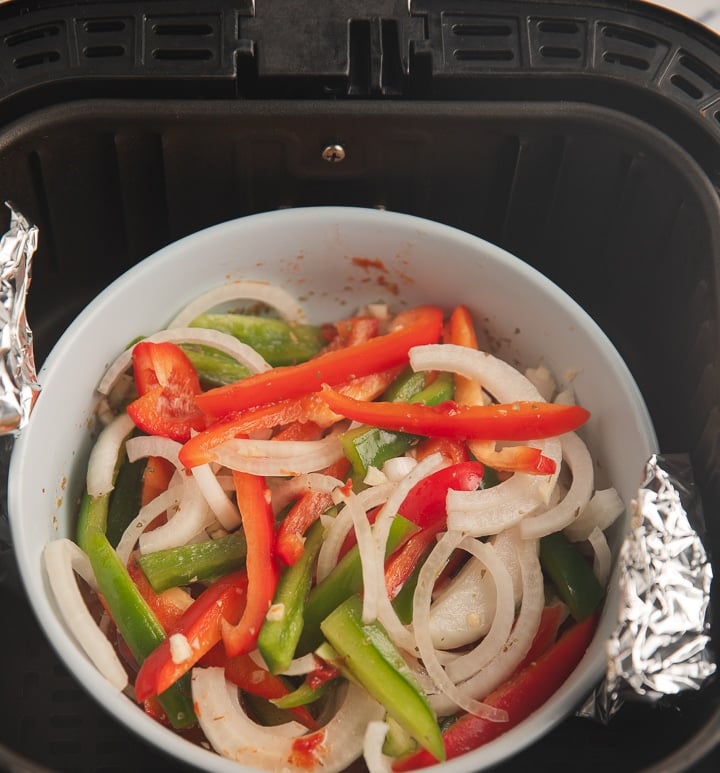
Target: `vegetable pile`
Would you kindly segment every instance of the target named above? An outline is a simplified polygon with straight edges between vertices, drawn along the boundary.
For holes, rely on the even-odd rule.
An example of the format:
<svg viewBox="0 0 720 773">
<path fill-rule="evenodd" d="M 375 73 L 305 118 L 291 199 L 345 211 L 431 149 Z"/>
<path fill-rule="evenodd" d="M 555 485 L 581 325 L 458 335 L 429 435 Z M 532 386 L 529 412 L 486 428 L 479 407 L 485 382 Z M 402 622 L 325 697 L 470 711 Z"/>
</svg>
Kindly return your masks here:
<svg viewBox="0 0 720 773">
<path fill-rule="evenodd" d="M 99 383 L 101 430 L 91 452 L 75 538 L 49 542 L 44 555 L 48 578 L 70 628 L 100 672 L 159 722 L 231 759 L 265 770 L 340 772 L 362 756 L 370 771 L 410 771 L 467 753 L 501 735 L 541 706 L 579 664 L 593 635 L 612 561 L 604 532 L 625 508 L 614 489 L 595 490 L 592 458 L 577 432 L 590 414 L 575 402 L 571 384 L 559 384 L 543 366 L 524 373 L 481 348 L 467 308 L 416 307 L 393 314 L 381 303 L 361 309 L 355 316 L 321 325 L 303 323 L 299 304 L 278 286 L 238 281 L 194 300 L 163 330 L 133 343 L 112 363 Z"/>
</svg>

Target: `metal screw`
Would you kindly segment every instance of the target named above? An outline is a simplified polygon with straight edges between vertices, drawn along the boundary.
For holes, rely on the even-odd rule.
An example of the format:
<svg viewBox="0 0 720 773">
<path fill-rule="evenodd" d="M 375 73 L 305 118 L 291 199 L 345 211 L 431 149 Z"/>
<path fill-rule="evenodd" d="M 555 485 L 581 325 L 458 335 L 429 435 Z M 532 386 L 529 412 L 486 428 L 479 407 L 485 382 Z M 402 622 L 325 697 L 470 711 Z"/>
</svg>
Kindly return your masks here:
<svg viewBox="0 0 720 773">
<path fill-rule="evenodd" d="M 343 145 L 335 143 L 326 146 L 322 152 L 322 158 L 329 163 L 338 163 L 343 161 L 346 156 L 346 151 Z"/>
</svg>

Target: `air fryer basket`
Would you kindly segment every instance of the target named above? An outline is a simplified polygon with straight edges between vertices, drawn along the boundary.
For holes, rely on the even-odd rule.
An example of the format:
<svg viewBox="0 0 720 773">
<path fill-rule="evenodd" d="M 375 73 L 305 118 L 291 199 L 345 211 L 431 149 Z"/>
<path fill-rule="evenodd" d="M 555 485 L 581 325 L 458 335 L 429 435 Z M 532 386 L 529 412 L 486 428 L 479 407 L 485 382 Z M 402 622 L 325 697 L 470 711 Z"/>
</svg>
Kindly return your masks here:
<svg viewBox="0 0 720 773">
<path fill-rule="evenodd" d="M 197 229 L 249 213 L 289 206 L 335 204 L 383 207 L 445 222 L 493 241 L 539 268 L 582 304 L 617 345 L 645 395 L 664 453 L 688 453 L 705 508 L 707 549 L 720 556 L 720 288 L 717 283 L 720 247 L 720 42 L 699 26 L 658 9 L 633 2 L 506 2 L 459 0 L 375 0 L 316 4 L 290 0 L 243 2 L 160 0 L 137 6 L 124 2 L 18 3 L 0 7 L 0 177 L 2 194 L 40 227 L 28 309 L 39 364 L 67 324 L 100 289 L 129 267 L 158 248 Z M 3 622 L 0 669 L 0 763 L 12 771 L 179 771 L 179 765 L 117 725 L 68 674 L 41 633 L 5 549 L 0 555 L 0 606 Z M 704 691 L 675 698 L 667 707 L 627 704 L 608 727 L 572 716 L 541 741 L 502 766 L 506 771 L 541 769 L 605 771 L 716 769 L 720 758 L 720 690 L 714 681 Z M 3 460 L 13 441 L 3 438 Z"/>
</svg>

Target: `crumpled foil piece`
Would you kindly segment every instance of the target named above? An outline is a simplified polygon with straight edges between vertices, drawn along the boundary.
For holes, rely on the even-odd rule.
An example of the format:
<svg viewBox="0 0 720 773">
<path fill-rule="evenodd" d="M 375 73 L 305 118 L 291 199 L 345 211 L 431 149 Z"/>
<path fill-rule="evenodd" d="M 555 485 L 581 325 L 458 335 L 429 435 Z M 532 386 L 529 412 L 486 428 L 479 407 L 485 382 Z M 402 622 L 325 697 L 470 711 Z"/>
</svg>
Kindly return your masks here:
<svg viewBox="0 0 720 773">
<path fill-rule="evenodd" d="M 37 379 L 34 356 L 32 333 L 26 318 L 26 300 L 31 280 L 31 262 L 37 246 L 38 229 L 16 210 L 10 202 L 5 202 L 11 212 L 10 227 L 0 241 L 0 408 L 0 435 L 17 432 L 25 426 L 40 388 Z"/>
<path fill-rule="evenodd" d="M 713 571 L 701 539 L 704 526 L 701 502 L 695 488 L 690 461 L 684 454 L 653 455 L 646 464 L 645 478 L 631 507 L 630 529 L 619 554 L 620 594 L 617 628 L 606 644 L 607 670 L 605 679 L 577 713 L 605 723 L 629 700 L 655 703 L 687 690 L 698 690 L 717 671 L 710 645 L 710 594 Z"/>
</svg>

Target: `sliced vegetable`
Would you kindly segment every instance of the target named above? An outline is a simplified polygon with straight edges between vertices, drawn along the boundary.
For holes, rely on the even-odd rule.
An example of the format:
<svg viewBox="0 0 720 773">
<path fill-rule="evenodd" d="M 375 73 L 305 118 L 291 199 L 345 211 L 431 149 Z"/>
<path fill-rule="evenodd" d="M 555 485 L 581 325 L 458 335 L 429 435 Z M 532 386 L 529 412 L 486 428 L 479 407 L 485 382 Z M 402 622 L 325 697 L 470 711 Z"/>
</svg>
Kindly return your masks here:
<svg viewBox="0 0 720 773">
<path fill-rule="evenodd" d="M 163 692 L 191 669 L 199 659 L 221 640 L 221 620 L 232 624 L 236 623 L 245 607 L 248 581 L 246 573 L 242 570 L 221 578 L 203 592 L 188 609 L 168 633 L 168 637 L 148 655 L 141 665 L 135 683 L 135 692 L 140 701 Z"/>
<path fill-rule="evenodd" d="M 443 733 L 445 759 L 452 759 L 480 747 L 517 725 L 543 704 L 562 684 L 577 666 L 590 643 L 597 624 L 597 615 L 592 615 L 568 629 L 549 650 L 486 698 L 484 702 L 507 712 L 508 719 L 507 723 L 498 723 L 470 714 L 463 715 Z M 393 763 L 392 768 L 397 772 L 414 770 L 436 764 L 442 758 L 424 749 Z"/>
<path fill-rule="evenodd" d="M 125 530 L 135 517 L 141 507 L 143 480 L 147 459 L 139 459 L 133 462 L 124 461 L 119 467 L 115 481 L 115 485 L 110 495 L 109 502 L 106 533 L 111 545 L 116 548 Z"/>
<path fill-rule="evenodd" d="M 237 570 L 245 565 L 247 546 L 243 530 L 223 537 L 143 554 L 138 557 L 137 561 L 155 591 L 159 593 L 169 588 L 186 585 L 195 582 L 212 580 L 226 573 Z"/>
<path fill-rule="evenodd" d="M 378 336 L 358 345 L 324 353 L 304 363 L 278 368 L 251 376 L 239 382 L 196 395 L 196 403 L 205 414 L 212 417 L 219 417 L 251 407 L 318 391 L 324 383 L 335 385 L 353 378 L 388 369 L 406 362 L 409 348 L 419 344 L 438 341 L 442 327 L 442 310 L 436 307 L 423 306 L 399 315 L 396 329 L 386 335 Z"/>
<path fill-rule="evenodd" d="M 233 357 L 221 351 L 205 346 L 194 344 L 183 344 L 181 348 L 188 357 L 198 375 L 201 384 L 206 388 L 219 387 L 249 376 L 253 371 Z"/>
<path fill-rule="evenodd" d="M 352 465 L 355 481 L 363 481 L 371 467 L 381 468 L 385 462 L 406 452 L 418 438 L 413 434 L 390 431 L 376 426 L 361 426 L 347 431 L 340 436 L 344 452 Z M 441 374 L 428 385 L 424 386 L 425 374 L 414 374 L 422 376 L 422 381 L 406 377 L 390 392 L 391 396 L 399 396 L 411 403 L 427 405 L 436 405 L 452 398 L 453 390 L 452 378 L 447 374 Z M 422 384 L 424 385 L 416 391 L 411 391 Z"/>
<path fill-rule="evenodd" d="M 248 591 L 247 604 L 240 620 L 235 624 L 222 620 L 222 636 L 227 653 L 230 657 L 251 651 L 256 645 L 258 635 L 275 593 L 278 580 L 278 571 L 274 554 L 275 533 L 274 528 L 274 518 L 270 502 L 270 493 L 262 476 L 233 471 L 238 507 L 242 516 L 243 528 L 247 544 L 246 562 L 248 581 Z"/>
<path fill-rule="evenodd" d="M 540 559 L 543 570 L 550 578 L 560 598 L 568 605 L 571 615 L 577 620 L 583 620 L 595 610 L 604 597 L 604 592 L 593 571 L 592 566 L 582 555 L 575 544 L 569 541 L 567 537 L 559 531 L 540 538 Z"/>
<path fill-rule="evenodd" d="M 264 316 L 233 313 L 222 314 L 214 313 L 205 313 L 196 317 L 188 324 L 192 327 L 198 327 L 218 330 L 229 334 L 252 347 L 273 367 L 296 364 L 316 356 L 327 343 L 326 331 L 321 327 Z"/>
<path fill-rule="evenodd" d="M 353 596 L 334 610 L 322 623 L 322 630 L 331 646 L 336 650 L 342 659 L 343 666 L 387 711 L 419 744 L 437 759 L 441 760 L 445 758 L 442 735 L 435 715 L 406 663 L 393 644 L 383 627 L 378 623 L 362 624 L 362 605 L 359 597 Z"/>
<path fill-rule="evenodd" d="M 276 674 L 281 673 L 288 668 L 293 658 L 304 624 L 304 608 L 311 585 L 316 561 L 323 540 L 324 530 L 321 522 L 317 521 L 309 530 L 302 555 L 298 561 L 285 569 L 280 578 L 272 604 L 260 631 L 257 643 L 258 648 L 271 673 Z"/>
<path fill-rule="evenodd" d="M 137 427 L 149 434 L 161 436 L 184 442 L 190 438 L 191 432 L 203 429 L 207 421 L 195 403 L 195 397 L 201 390 L 197 374 L 187 356 L 178 345 L 170 342 L 154 343 L 142 340 L 133 348 L 132 357 L 136 386 L 140 397 L 128 405 L 127 412 Z"/>
<path fill-rule="evenodd" d="M 321 623 L 334 609 L 351 596 L 361 591 L 363 585 L 361 560 L 358 546 L 354 545 L 342 558 L 324 580 L 313 587 L 309 594 L 304 613 L 304 628 L 297 649 L 298 654 L 305 654 L 315 649 L 322 641 Z M 389 555 L 408 539 L 418 528 L 402 516 L 397 516 L 392 523 L 387 542 L 386 555 Z"/>
<path fill-rule="evenodd" d="M 432 407 L 418 404 L 358 401 L 340 394 L 326 384 L 319 394 L 334 411 L 350 419 L 392 430 L 439 437 L 515 440 L 543 439 L 573 431 L 586 422 L 590 414 L 581 406 L 529 401 L 517 401 L 509 404 L 469 405 L 459 405 L 451 400 Z"/>
<path fill-rule="evenodd" d="M 108 503 L 108 496 L 94 497 L 85 494 L 82 501 L 78 520 L 77 541 L 90 560 L 101 596 L 115 624 L 135 659 L 140 663 L 165 639 L 165 632 L 127 572 L 105 535 Z M 171 725 L 178 729 L 194 726 L 196 720 L 186 679 L 169 688 L 158 697 Z"/>
</svg>

